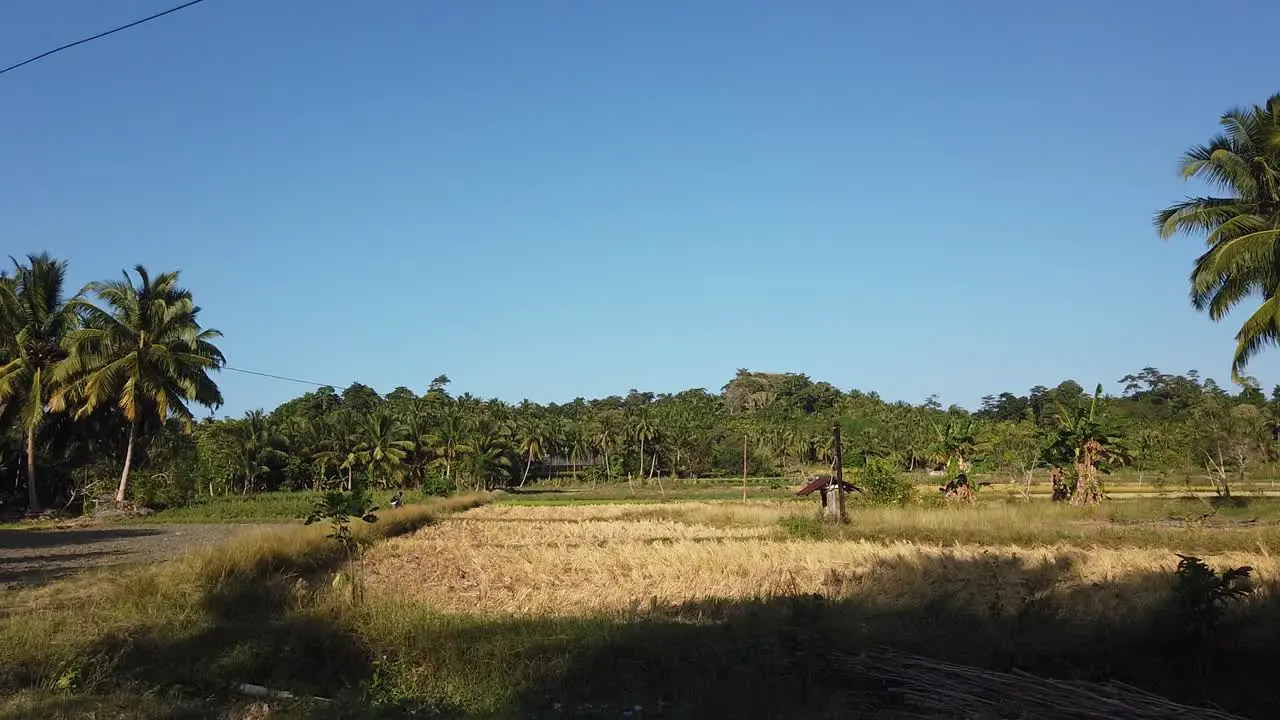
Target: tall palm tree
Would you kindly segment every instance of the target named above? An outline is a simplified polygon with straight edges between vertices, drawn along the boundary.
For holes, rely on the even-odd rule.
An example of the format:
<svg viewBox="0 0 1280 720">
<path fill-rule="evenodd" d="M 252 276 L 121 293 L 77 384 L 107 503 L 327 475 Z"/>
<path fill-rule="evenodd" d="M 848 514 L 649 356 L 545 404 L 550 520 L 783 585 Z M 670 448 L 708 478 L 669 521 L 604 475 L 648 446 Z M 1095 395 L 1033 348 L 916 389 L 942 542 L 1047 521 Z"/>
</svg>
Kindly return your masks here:
<svg viewBox="0 0 1280 720">
<path fill-rule="evenodd" d="M 596 420 L 591 431 L 592 440 L 595 446 L 602 454 L 605 462 L 606 476 L 611 478 L 613 474 L 613 468 L 611 462 L 611 454 L 616 451 L 621 438 L 622 430 L 618 421 L 617 416 L 614 412 L 604 412 Z"/>
<path fill-rule="evenodd" d="M 413 449 L 413 443 L 409 441 L 406 428 L 389 412 L 384 410 L 360 417 L 356 429 L 357 457 L 368 473 L 370 482 L 380 478 L 388 485 L 399 482 L 403 477 L 403 463 Z"/>
<path fill-rule="evenodd" d="M 567 424 L 565 431 L 565 445 L 571 465 L 574 483 L 576 483 L 578 466 L 582 463 L 583 459 L 591 455 L 593 451 L 593 444 L 581 422 L 574 421 Z"/>
<path fill-rule="evenodd" d="M 437 423 L 434 411 L 435 402 L 426 396 L 414 400 L 399 419 L 405 428 L 407 440 L 412 447 L 406 460 L 413 484 L 421 487 L 425 481 L 426 473 L 432 458 L 432 439 Z"/>
<path fill-rule="evenodd" d="M 1221 192 L 1220 196 L 1194 197 L 1161 210 L 1154 221 L 1163 239 L 1179 233 L 1204 236 L 1208 249 L 1198 258 L 1190 275 L 1191 301 L 1196 310 L 1207 311 L 1212 320 L 1218 321 L 1251 296 L 1261 295 L 1262 303 L 1239 329 L 1232 365 L 1232 376 L 1238 381 L 1251 358 L 1267 345 L 1280 344 L 1280 93 L 1258 106 L 1232 109 L 1220 118 L 1222 132 L 1204 145 L 1193 147 L 1182 157 L 1181 177 L 1202 179 Z"/>
<path fill-rule="evenodd" d="M 0 344 L 4 345 L 0 370 L 0 405 L 14 407 L 26 442 L 28 509 L 36 512 L 41 508 L 37 487 L 36 439 L 45 418 L 56 383 L 54 368 L 66 357 L 62 345 L 67 334 L 75 329 L 77 321 L 73 303 L 63 300 L 66 263 L 43 254 L 28 256 L 26 266 L 13 259 L 14 275 L 0 282 Z"/>
<path fill-rule="evenodd" d="M 430 447 L 436 459 L 432 462 L 444 465 L 446 483 L 453 477 L 457 491 L 462 489 L 459 477 L 455 472 L 458 462 L 470 449 L 467 440 L 467 424 L 459 405 L 451 401 L 440 417 L 440 423 L 429 439 Z"/>
<path fill-rule="evenodd" d="M 525 461 L 525 465 L 519 486 L 524 487 L 533 461 L 543 459 L 546 455 L 549 442 L 546 423 L 537 418 L 528 417 L 518 424 L 516 431 L 517 450 Z"/>
<path fill-rule="evenodd" d="M 201 327 L 198 321 L 199 307 L 194 304 L 191 293 L 178 285 L 178 272 L 166 272 L 152 278 L 143 266 L 137 265 L 138 285 L 126 271 L 122 280 L 89 284 L 85 289 L 95 294 L 100 304 L 81 299 L 70 304 L 83 314 L 84 326 L 66 333 L 67 358 L 54 369 L 54 380 L 62 385 L 50 405 L 58 410 L 74 403 L 77 417 L 87 416 L 102 405 L 116 404 L 130 425 L 122 474 L 115 498 L 118 503 L 125 500 L 138 432 L 143 420 L 151 417 L 161 422 L 172 417 L 189 424 L 194 418 L 187 404 L 193 402 L 212 409 L 222 404 L 221 392 L 208 374 L 221 368 L 226 360 L 213 342 L 222 333 Z"/>
<path fill-rule="evenodd" d="M 232 427 L 233 431 L 232 435 L 236 442 L 236 454 L 244 484 L 242 489 L 244 494 L 255 492 L 257 479 L 265 473 L 271 471 L 272 463 L 285 460 L 288 456 L 281 448 L 284 440 L 271 426 L 262 410 L 247 411 L 245 417 Z"/>
<path fill-rule="evenodd" d="M 646 444 L 655 440 L 657 436 L 657 427 L 648 413 L 640 412 L 632 418 L 629 429 L 631 435 L 639 444 L 639 474 L 643 477 L 645 465 L 645 454 Z"/>
<path fill-rule="evenodd" d="M 476 490 L 488 490 L 500 477 L 508 475 L 512 462 L 513 449 L 503 434 L 498 422 L 486 416 L 480 416 L 469 426 L 466 446 L 467 450 L 464 458 L 464 463 L 476 483 Z"/>
<path fill-rule="evenodd" d="M 320 490 L 324 483 L 330 467 L 336 467 L 341 464 L 338 452 L 337 430 L 333 421 L 323 416 L 314 420 L 303 418 L 294 418 L 290 428 L 292 450 L 301 458 L 306 460 L 314 473 L 312 480 L 313 489 Z"/>
</svg>

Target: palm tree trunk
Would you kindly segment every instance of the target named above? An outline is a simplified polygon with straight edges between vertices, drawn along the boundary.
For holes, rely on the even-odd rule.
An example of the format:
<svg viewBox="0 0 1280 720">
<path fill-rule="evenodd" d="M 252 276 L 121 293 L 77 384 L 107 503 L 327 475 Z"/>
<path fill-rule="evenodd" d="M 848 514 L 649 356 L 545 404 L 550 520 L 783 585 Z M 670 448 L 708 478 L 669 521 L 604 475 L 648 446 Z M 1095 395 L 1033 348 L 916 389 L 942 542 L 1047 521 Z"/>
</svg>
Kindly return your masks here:
<svg viewBox="0 0 1280 720">
<path fill-rule="evenodd" d="M 519 487 L 523 488 L 527 479 L 528 473 L 529 473 L 534 453 L 530 452 L 527 457 L 526 461 L 526 465 Z"/>
<path fill-rule="evenodd" d="M 645 445 L 645 440 L 642 434 L 640 438 L 639 457 L 639 470 L 638 475 L 643 476 L 644 471 Z"/>
<path fill-rule="evenodd" d="M 131 423 L 128 439 L 125 460 L 120 482 L 115 497 L 116 503 L 123 503 L 126 497 L 127 485 L 131 468 L 133 452 L 136 437 L 136 433 L 138 422 Z"/>
<path fill-rule="evenodd" d="M 661 495 L 665 498 L 665 490 L 662 483 L 660 473 L 657 477 L 657 481 L 660 491 Z M 656 452 L 653 456 L 653 461 L 651 465 L 650 477 L 651 479 L 654 477 L 653 473 L 656 466 L 657 454 L 656 456 Z"/>
<path fill-rule="evenodd" d="M 36 489 L 37 481 L 37 476 L 35 450 L 35 428 L 29 428 L 27 434 L 26 451 L 27 457 L 28 512 L 38 512 L 42 510 Z"/>
</svg>

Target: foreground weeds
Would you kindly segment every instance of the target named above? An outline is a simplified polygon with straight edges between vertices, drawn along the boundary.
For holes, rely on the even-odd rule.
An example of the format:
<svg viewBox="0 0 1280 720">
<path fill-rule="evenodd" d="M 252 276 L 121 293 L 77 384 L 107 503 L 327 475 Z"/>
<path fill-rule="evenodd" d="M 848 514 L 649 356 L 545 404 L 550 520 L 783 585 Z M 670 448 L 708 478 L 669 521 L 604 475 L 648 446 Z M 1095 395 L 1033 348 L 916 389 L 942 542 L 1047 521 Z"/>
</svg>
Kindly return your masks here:
<svg viewBox="0 0 1280 720">
<path fill-rule="evenodd" d="M 349 595 L 331 592 L 346 551 L 325 537 L 326 527 L 310 526 L 247 533 L 221 546 L 153 567 L 112 574 L 98 573 L 7 595 L 0 627 L 0 687 L 8 691 L 50 691 L 109 694 L 122 688 L 223 695 L 233 683 L 282 684 L 312 695 L 340 690 L 367 675 L 370 661 L 348 626 L 355 609 L 341 599 Z M 474 495 L 381 513 L 379 522 L 356 528 L 358 541 L 367 544 L 425 526 L 440 516 L 483 504 L 484 498 Z"/>
</svg>

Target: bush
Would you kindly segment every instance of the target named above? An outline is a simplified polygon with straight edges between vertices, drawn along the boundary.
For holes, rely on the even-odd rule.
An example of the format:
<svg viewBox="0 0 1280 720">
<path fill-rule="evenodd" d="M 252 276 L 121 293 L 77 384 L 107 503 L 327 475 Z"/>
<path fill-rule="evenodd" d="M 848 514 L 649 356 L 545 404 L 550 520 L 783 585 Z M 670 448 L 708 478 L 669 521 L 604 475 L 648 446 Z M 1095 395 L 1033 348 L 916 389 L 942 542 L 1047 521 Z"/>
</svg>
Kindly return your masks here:
<svg viewBox="0 0 1280 720">
<path fill-rule="evenodd" d="M 815 540 L 823 538 L 825 529 L 823 524 L 817 516 L 809 514 L 796 514 L 782 517 L 779 523 L 787 537 L 795 539 Z"/>
<path fill-rule="evenodd" d="M 872 504 L 886 505 L 891 504 L 903 505 L 911 501 L 915 494 L 914 487 L 911 482 L 898 473 L 898 463 L 888 458 L 870 458 L 862 469 L 858 470 L 854 484 L 863 490 L 863 497 Z"/>
<path fill-rule="evenodd" d="M 197 493 L 193 478 L 188 473 L 172 474 L 163 472 L 151 473 L 142 472 L 131 475 L 131 497 L 136 504 L 155 509 L 175 508 L 189 505 L 195 500 Z M 102 487 L 109 491 L 111 483 L 102 483 Z"/>
<path fill-rule="evenodd" d="M 430 473 L 423 478 L 420 490 L 424 496 L 448 496 L 454 491 L 455 485 L 452 480 L 447 480 L 442 473 Z"/>
</svg>

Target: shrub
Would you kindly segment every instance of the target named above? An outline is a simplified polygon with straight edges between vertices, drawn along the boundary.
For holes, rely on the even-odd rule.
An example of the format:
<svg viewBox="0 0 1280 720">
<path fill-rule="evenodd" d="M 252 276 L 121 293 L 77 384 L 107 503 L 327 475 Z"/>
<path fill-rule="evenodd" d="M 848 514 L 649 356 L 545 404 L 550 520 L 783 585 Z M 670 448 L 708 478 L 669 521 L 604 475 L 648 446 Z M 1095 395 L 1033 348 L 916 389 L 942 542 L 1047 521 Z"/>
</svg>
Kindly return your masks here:
<svg viewBox="0 0 1280 720">
<path fill-rule="evenodd" d="M 786 515 L 780 519 L 779 523 L 787 537 L 795 539 L 803 539 L 812 540 L 821 539 L 824 535 L 824 526 L 817 516 L 807 514 Z"/>
<path fill-rule="evenodd" d="M 424 496 L 449 496 L 454 490 L 454 484 L 451 480 L 447 480 L 442 473 L 430 473 L 423 478 L 420 490 Z"/>
<path fill-rule="evenodd" d="M 869 458 L 864 467 L 858 471 L 854 484 L 863 490 L 863 497 L 870 503 L 882 505 L 892 504 L 903 505 L 911 501 L 915 493 L 913 484 L 898 473 L 898 463 L 889 458 Z"/>
<path fill-rule="evenodd" d="M 1176 570 L 1175 595 L 1180 613 L 1187 630 L 1196 636 L 1205 637 L 1215 630 L 1227 604 L 1248 597 L 1252 592 L 1251 577 L 1252 567 L 1247 566 L 1227 569 L 1220 574 L 1197 557 L 1178 554 L 1180 561 Z"/>
</svg>

